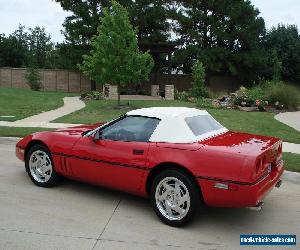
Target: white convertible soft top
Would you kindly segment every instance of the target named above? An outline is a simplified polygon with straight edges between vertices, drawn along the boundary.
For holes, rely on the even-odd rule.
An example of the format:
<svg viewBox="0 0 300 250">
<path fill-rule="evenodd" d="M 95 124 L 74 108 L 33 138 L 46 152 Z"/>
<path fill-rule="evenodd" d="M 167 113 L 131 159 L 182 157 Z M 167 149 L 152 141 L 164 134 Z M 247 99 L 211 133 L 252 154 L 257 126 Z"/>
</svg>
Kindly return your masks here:
<svg viewBox="0 0 300 250">
<path fill-rule="evenodd" d="M 154 107 L 152 108 L 146 108 L 134 110 L 126 113 L 129 116 L 143 116 L 148 117 L 157 118 L 161 120 L 157 127 L 153 133 L 149 141 L 154 142 L 183 143 L 191 143 L 195 142 L 219 135 L 228 131 L 228 130 L 215 120 L 207 111 L 203 110 L 199 110 L 194 108 L 178 107 Z M 203 130 L 205 133 L 198 133 Z"/>
</svg>

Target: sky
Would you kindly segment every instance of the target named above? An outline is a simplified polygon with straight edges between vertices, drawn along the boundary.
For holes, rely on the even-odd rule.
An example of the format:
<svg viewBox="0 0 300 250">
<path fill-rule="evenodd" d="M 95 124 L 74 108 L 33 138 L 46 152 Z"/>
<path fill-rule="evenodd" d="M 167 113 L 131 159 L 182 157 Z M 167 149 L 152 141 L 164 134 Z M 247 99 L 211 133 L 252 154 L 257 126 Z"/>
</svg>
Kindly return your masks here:
<svg viewBox="0 0 300 250">
<path fill-rule="evenodd" d="M 25 25 L 27 27 L 33 27 L 37 25 L 44 26 L 46 30 L 51 36 L 53 42 L 63 42 L 64 36 L 60 33 L 63 28 L 62 24 L 65 18 L 69 13 L 63 11 L 59 4 L 51 0 L 0 0 L 0 34 L 3 33 L 7 35 L 13 32 L 17 28 L 19 24 Z M 300 28 L 300 0 L 251 0 L 252 4 L 260 10 L 261 14 L 260 14 L 265 20 L 267 28 L 275 26 L 279 23 L 288 24 L 295 24 Z"/>
</svg>

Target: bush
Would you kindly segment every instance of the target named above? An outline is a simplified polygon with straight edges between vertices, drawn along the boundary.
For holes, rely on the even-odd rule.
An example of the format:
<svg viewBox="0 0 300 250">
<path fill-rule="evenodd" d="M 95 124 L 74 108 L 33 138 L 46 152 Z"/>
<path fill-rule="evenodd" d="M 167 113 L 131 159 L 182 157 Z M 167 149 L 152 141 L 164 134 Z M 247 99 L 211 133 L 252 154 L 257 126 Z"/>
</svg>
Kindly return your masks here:
<svg viewBox="0 0 300 250">
<path fill-rule="evenodd" d="M 97 91 L 88 91 L 81 94 L 81 99 L 92 100 L 99 100 L 103 99 L 102 93 L 101 93 Z"/>
<path fill-rule="evenodd" d="M 297 109 L 297 108 L 300 104 L 300 92 L 296 87 L 289 85 L 285 84 L 282 82 L 276 82 L 278 83 L 271 82 L 267 88 L 266 95 L 266 99 L 271 103 L 274 105 L 278 103 L 277 102 L 281 105 L 283 105 L 283 108 Z"/>
<path fill-rule="evenodd" d="M 208 91 L 206 87 L 205 86 L 205 68 L 201 61 L 195 61 L 197 62 L 193 65 L 192 72 L 193 80 L 192 95 L 195 97 L 208 97 Z"/>
<path fill-rule="evenodd" d="M 211 100 L 201 97 L 199 98 L 197 98 L 196 105 L 197 107 L 202 108 L 214 108 L 211 102 Z"/>
<path fill-rule="evenodd" d="M 26 71 L 25 78 L 28 85 L 30 86 L 31 90 L 38 91 L 40 91 L 41 87 L 41 83 L 40 82 L 41 78 L 39 73 L 37 69 L 33 67 L 26 69 Z"/>
<path fill-rule="evenodd" d="M 189 92 L 185 91 L 180 92 L 176 89 L 175 88 L 174 98 L 177 100 L 184 101 L 188 101 L 188 100 L 190 96 Z"/>
<path fill-rule="evenodd" d="M 287 85 L 282 82 L 274 81 L 270 81 L 266 82 L 263 82 L 249 89 L 241 87 L 236 93 L 237 95 L 234 100 L 234 104 L 238 105 L 245 104 L 241 106 L 257 106 L 260 108 L 264 109 L 265 106 L 271 105 L 277 108 L 296 109 L 300 104 L 300 94 L 299 90 L 295 87 L 290 85 Z"/>
</svg>

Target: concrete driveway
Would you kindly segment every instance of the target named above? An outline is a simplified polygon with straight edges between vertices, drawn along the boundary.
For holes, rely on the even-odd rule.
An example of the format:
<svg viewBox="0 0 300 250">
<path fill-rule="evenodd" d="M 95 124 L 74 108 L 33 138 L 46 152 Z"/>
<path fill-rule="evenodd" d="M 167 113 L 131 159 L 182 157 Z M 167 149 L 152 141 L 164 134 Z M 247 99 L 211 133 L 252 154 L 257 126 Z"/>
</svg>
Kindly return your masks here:
<svg viewBox="0 0 300 250">
<path fill-rule="evenodd" d="M 295 234 L 300 237 L 300 183 L 299 178 L 294 176 L 293 180 L 287 177 L 282 187 L 274 190 L 268 197 L 263 211 L 259 212 L 246 209 L 207 209 L 198 215 L 194 222 L 186 227 L 178 229 L 164 225 L 157 218 L 147 200 L 122 193 L 67 180 L 59 186 L 50 189 L 40 188 L 33 185 L 24 170 L 23 163 L 16 159 L 14 153 L 15 139 L 0 138 L 0 249 L 87 249 L 203 249 L 254 249 L 239 246 L 239 234 Z"/>
</svg>

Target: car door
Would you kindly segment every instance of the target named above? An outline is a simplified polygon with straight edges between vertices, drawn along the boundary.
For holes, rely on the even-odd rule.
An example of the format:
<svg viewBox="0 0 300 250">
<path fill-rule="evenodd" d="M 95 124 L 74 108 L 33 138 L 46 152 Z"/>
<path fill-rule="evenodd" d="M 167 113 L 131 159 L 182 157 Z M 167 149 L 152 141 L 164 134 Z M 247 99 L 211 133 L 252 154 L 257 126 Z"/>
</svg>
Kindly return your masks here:
<svg viewBox="0 0 300 250">
<path fill-rule="evenodd" d="M 148 168 L 148 163 L 149 139 L 160 121 L 158 119 L 145 117 L 133 116 L 126 116 L 119 120 L 99 129 L 100 139 L 95 141 L 92 136 L 88 137 L 84 137 L 79 140 L 73 148 L 74 156 L 71 160 L 71 165 L 75 178 L 108 187 L 122 190 L 133 193 L 139 193 L 143 177 L 147 174 Z"/>
</svg>

